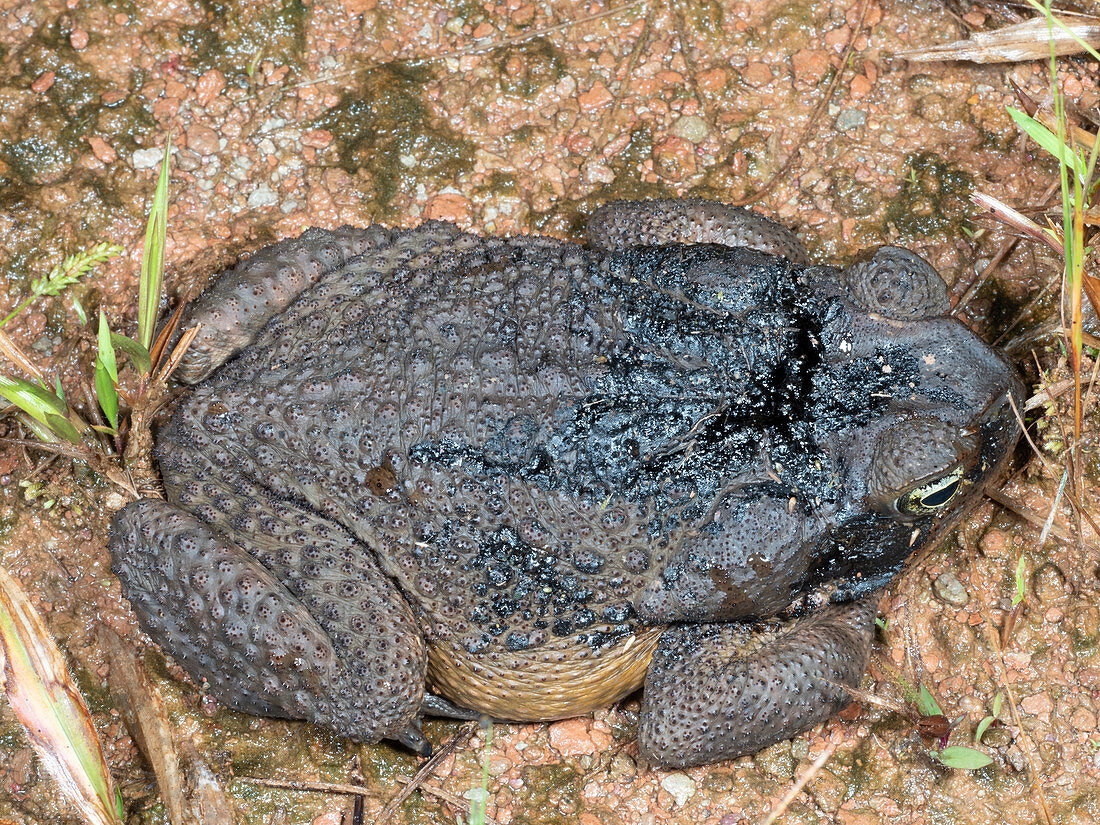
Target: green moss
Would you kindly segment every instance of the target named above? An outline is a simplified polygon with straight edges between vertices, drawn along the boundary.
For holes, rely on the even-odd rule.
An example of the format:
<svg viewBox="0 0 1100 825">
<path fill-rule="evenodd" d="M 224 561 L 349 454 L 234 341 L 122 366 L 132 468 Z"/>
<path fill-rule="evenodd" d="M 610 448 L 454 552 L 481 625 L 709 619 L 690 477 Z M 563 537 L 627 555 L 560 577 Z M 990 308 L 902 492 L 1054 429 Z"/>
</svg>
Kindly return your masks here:
<svg viewBox="0 0 1100 825">
<path fill-rule="evenodd" d="M 14 510 L 10 510 L 0 515 L 0 542 L 6 541 L 14 527 L 18 524 L 18 513 Z"/>
<path fill-rule="evenodd" d="M 885 221 L 887 225 L 892 225 L 905 237 L 922 237 L 938 233 L 957 234 L 961 227 L 971 227 L 968 215 L 972 176 L 931 152 L 921 152 L 907 158 L 899 193 L 887 206 Z"/>
<path fill-rule="evenodd" d="M 506 47 L 500 50 L 496 63 L 499 73 L 499 82 L 502 92 L 531 98 L 544 88 L 557 82 L 564 74 L 564 64 L 560 52 L 546 39 L 540 37 L 517 45 Z"/>
<path fill-rule="evenodd" d="M 706 181 L 692 193 L 700 196 L 727 201 L 753 194 L 770 172 L 771 155 L 767 145 L 767 136 L 752 128 L 752 118 L 748 118 L 743 125 L 749 130 L 740 133 L 730 146 L 724 160 L 707 171 Z M 734 166 L 741 166 L 740 171 L 734 172 Z"/>
<path fill-rule="evenodd" d="M 199 72 L 216 67 L 232 80 L 245 83 L 258 60 L 271 60 L 277 65 L 299 66 L 305 49 L 305 23 L 306 7 L 301 0 L 284 0 L 274 3 L 250 3 L 227 0 L 199 0 L 207 20 L 201 25 L 186 28 L 182 35 L 185 43 L 193 50 Z"/>
<path fill-rule="evenodd" d="M 62 178 L 75 160 L 75 156 L 67 150 L 58 142 L 37 137 L 29 137 L 22 140 L 0 144 L 0 152 L 20 181 L 27 184 L 46 183 Z"/>
<path fill-rule="evenodd" d="M 482 188 L 483 191 L 496 195 L 514 195 L 518 193 L 518 183 L 515 174 L 498 170 L 494 170 L 489 176 Z"/>
<path fill-rule="evenodd" d="M 766 18 L 763 24 L 751 32 L 750 45 L 765 44 L 769 45 L 779 42 L 790 42 L 799 43 L 813 40 L 819 36 L 820 28 L 815 17 L 815 4 L 805 0 L 801 2 L 784 3 L 779 4 L 775 12 Z"/>
<path fill-rule="evenodd" d="M 84 668 L 76 666 L 77 659 L 69 654 L 67 647 L 61 639 L 56 639 L 59 647 L 65 655 L 69 670 L 77 687 L 84 699 L 90 711 L 94 714 L 109 714 L 114 706 L 111 697 L 109 689 L 98 677 L 89 672 Z"/>
<path fill-rule="evenodd" d="M 972 323 L 980 327 L 980 331 L 992 339 L 996 338 L 1014 322 L 1028 302 L 1017 297 L 1008 291 L 997 277 L 986 279 L 977 292 L 977 300 L 972 300 L 968 306 L 968 314 Z M 972 278 L 977 276 L 971 272 L 963 277 Z M 1026 323 L 1024 327 L 1016 326 L 1016 331 L 1027 328 Z M 983 308 L 982 314 L 976 313 L 979 307 Z"/>
<path fill-rule="evenodd" d="M 329 130 L 333 135 L 340 166 L 351 174 L 363 168 L 372 176 L 376 190 L 372 199 L 384 209 L 399 190 L 412 192 L 417 182 L 427 180 L 435 182 L 450 181 L 473 166 L 473 144 L 443 124 L 434 123 L 420 90 L 428 72 L 425 68 L 402 65 L 389 65 L 366 71 L 340 104 L 315 121 L 314 127 Z"/>
<path fill-rule="evenodd" d="M 27 742 L 24 730 L 20 724 L 14 720 L 14 714 L 12 714 L 12 718 L 9 725 L 6 718 L 0 719 L 3 724 L 0 724 L 0 752 L 7 754 L 11 754 L 18 748 L 27 746 Z"/>
<path fill-rule="evenodd" d="M 517 825 L 556 825 L 576 822 L 583 809 L 581 794 L 584 777 L 568 764 L 527 765 L 521 770 L 525 792 L 525 808 L 528 813 L 518 813 L 512 821 Z"/>
<path fill-rule="evenodd" d="M 721 4 L 715 0 L 700 0 L 687 5 L 689 19 L 695 30 L 709 37 L 714 37 L 722 32 L 724 23 L 724 12 Z"/>
<path fill-rule="evenodd" d="M 151 113 L 137 95 L 131 95 L 111 105 L 103 105 L 98 108 L 92 128 L 110 144 L 119 154 L 129 154 L 146 144 L 137 142 L 140 138 L 146 142 L 150 136 L 156 134 L 157 125 Z M 115 192 L 113 187 L 106 187 L 107 191 L 102 193 L 104 198 L 110 200 L 117 199 L 121 193 Z"/>
<path fill-rule="evenodd" d="M 838 170 L 833 177 L 829 192 L 833 205 L 837 212 L 845 216 L 854 217 L 865 217 L 873 213 L 880 203 L 878 190 L 873 186 L 861 182 L 848 172 L 844 170 Z"/>
<path fill-rule="evenodd" d="M 28 87 L 45 72 L 53 72 L 54 80 L 37 101 L 18 118 L 11 133 L 19 137 L 0 143 L 0 157 L 9 164 L 14 178 L 24 184 L 37 185 L 55 183 L 69 175 L 76 160 L 86 149 L 83 140 L 94 120 L 105 85 L 83 61 L 70 44 L 66 33 L 56 23 L 39 29 L 30 43 L 19 52 L 19 70 L 14 82 L 18 87 Z"/>
<path fill-rule="evenodd" d="M 1069 634 L 1070 636 L 1072 649 L 1077 656 L 1091 656 L 1096 654 L 1100 645 L 1100 638 L 1095 634 L 1084 634 L 1079 632 L 1074 629 L 1070 629 Z"/>
</svg>

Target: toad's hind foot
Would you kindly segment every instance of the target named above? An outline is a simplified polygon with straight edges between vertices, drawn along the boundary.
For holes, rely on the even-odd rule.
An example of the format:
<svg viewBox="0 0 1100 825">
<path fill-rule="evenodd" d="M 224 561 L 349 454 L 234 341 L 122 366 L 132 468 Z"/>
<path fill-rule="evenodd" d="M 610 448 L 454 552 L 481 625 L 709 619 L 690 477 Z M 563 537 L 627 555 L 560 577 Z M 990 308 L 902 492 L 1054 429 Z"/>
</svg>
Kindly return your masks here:
<svg viewBox="0 0 1100 825">
<path fill-rule="evenodd" d="M 243 548 L 185 512 L 163 501 L 147 499 L 131 504 L 114 517 L 109 543 L 113 568 L 144 629 L 198 682 L 207 681 L 211 693 L 227 706 L 246 713 L 312 721 L 354 739 L 371 742 L 390 737 L 406 743 L 420 754 L 431 750 L 416 727 L 423 692 L 424 650 L 418 635 L 376 640 L 363 636 L 389 627 L 396 635 L 399 616 L 381 615 L 382 604 L 372 599 L 366 615 L 375 619 L 357 635 L 355 628 L 328 633 L 293 593 Z M 392 645 L 402 645 L 397 659 L 380 654 L 376 647 L 390 654 Z M 300 542 L 310 540 L 304 532 L 293 537 Z"/>
<path fill-rule="evenodd" d="M 650 665 L 645 684 L 638 741 L 641 755 L 653 763 L 669 767 L 685 767 L 718 761 L 756 752 L 769 745 L 795 735 L 823 721 L 852 700 L 845 687 L 857 687 L 869 658 L 878 593 L 860 601 L 828 607 L 765 634 L 760 626 L 745 624 L 683 625 L 665 632 Z"/>
</svg>

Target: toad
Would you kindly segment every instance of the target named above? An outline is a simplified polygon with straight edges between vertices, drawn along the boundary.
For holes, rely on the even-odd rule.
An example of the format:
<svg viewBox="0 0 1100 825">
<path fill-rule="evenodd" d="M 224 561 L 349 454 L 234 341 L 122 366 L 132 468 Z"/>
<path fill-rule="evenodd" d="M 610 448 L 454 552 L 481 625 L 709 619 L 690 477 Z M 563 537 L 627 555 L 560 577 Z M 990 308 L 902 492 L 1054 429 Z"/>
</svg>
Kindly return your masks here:
<svg viewBox="0 0 1100 825">
<path fill-rule="evenodd" d="M 417 723 L 424 713 L 530 722 L 581 715 L 641 688 L 640 753 L 653 764 L 682 767 L 751 753 L 822 721 L 847 703 L 869 657 L 878 594 L 912 554 L 940 538 L 998 473 L 1020 432 L 1011 402 L 1022 386 L 1006 360 L 950 316 L 946 285 L 929 263 L 907 250 L 885 246 L 844 268 L 812 265 L 794 233 L 750 211 L 699 200 L 612 203 L 591 215 L 586 247 L 545 237 L 486 238 L 435 221 L 404 231 L 376 227 L 316 230 L 263 249 L 219 277 L 189 312 L 184 326 L 202 325 L 178 377 L 193 386 L 158 433 L 155 448 L 168 499 L 135 501 L 115 516 L 110 541 L 114 572 L 149 635 L 225 705 L 248 713 L 309 720 L 359 741 L 397 740 L 423 754 L 431 750 Z"/>
</svg>

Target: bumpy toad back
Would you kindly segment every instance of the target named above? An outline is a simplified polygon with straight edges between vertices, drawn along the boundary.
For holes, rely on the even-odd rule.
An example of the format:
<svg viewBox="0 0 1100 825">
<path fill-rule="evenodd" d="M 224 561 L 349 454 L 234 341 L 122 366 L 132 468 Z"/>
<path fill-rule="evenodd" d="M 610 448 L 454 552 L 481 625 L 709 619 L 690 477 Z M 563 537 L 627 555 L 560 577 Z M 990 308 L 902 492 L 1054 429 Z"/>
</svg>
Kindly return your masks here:
<svg viewBox="0 0 1100 825">
<path fill-rule="evenodd" d="M 868 653 L 873 604 L 868 598 L 897 572 L 908 555 L 943 531 L 996 471 L 1019 433 L 1007 399 L 1018 382 L 1007 363 L 946 314 L 946 292 L 937 274 L 913 254 L 889 247 L 843 270 L 811 266 L 793 234 L 752 213 L 697 200 L 614 205 L 593 215 L 589 248 L 545 238 L 484 239 L 435 222 L 402 233 L 384 229 L 317 231 L 263 250 L 219 280 L 192 316 L 205 324 L 184 377 L 198 384 L 159 434 L 157 450 L 169 501 L 131 504 L 116 520 L 111 549 L 126 592 L 151 635 L 224 701 L 242 710 L 311 719 L 363 740 L 392 737 L 424 750 L 416 722 L 422 710 L 450 707 L 424 691 L 425 682 L 455 706 L 505 719 L 550 719 L 587 712 L 646 683 L 642 751 L 666 764 L 691 764 L 753 750 L 816 722 L 846 701 L 840 685 L 857 683 Z M 684 679 L 714 694 L 710 702 L 685 699 Z M 776 627 L 774 618 L 803 611 L 810 617 Z"/>
</svg>

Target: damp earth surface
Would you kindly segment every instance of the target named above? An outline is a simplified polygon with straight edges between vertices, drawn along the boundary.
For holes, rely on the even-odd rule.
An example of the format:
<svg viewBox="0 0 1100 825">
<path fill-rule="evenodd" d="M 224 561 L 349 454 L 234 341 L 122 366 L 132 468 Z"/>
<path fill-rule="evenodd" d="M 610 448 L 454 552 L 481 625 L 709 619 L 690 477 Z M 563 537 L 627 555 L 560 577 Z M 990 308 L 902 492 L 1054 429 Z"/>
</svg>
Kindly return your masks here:
<svg viewBox="0 0 1100 825">
<path fill-rule="evenodd" d="M 889 242 L 913 248 L 945 275 L 953 301 L 967 296 L 959 315 L 987 341 L 1005 338 L 1019 363 L 1038 361 L 1057 384 L 1066 377 L 1057 342 L 1043 337 L 1045 302 L 1027 305 L 1060 268 L 1027 243 L 1013 245 L 979 290 L 967 289 L 1009 238 L 970 206 L 969 194 L 981 190 L 1017 206 L 1036 204 L 1056 169 L 1019 136 L 1006 113 L 1013 81 L 1035 98 L 1048 94 L 1049 76 L 1041 63 L 981 67 L 910 63 L 897 53 L 1012 22 L 971 4 L 867 2 L 863 11 L 841 2 L 749 2 L 628 5 L 410 2 L 395 10 L 373 1 L 265 4 L 179 0 L 150 9 L 127 3 L 2 0 L 0 19 L 0 227 L 4 314 L 63 257 L 109 239 L 127 249 L 60 297 L 37 299 L 3 330 L 77 400 L 95 352 L 71 299 L 92 316 L 103 308 L 115 329 L 132 333 L 143 225 L 167 134 L 173 134 L 166 307 L 200 292 L 209 276 L 263 245 L 316 226 L 414 226 L 436 217 L 488 236 L 535 232 L 578 241 L 585 216 L 613 199 L 702 196 L 730 202 L 763 191 L 755 208 L 796 230 L 816 262 L 852 260 L 860 250 Z M 905 708 L 923 685 L 954 724 L 947 743 L 971 746 L 980 721 L 994 715 L 978 746 L 993 762 L 975 772 L 944 768 L 904 714 L 866 700 L 800 737 L 733 761 L 687 770 L 647 770 L 636 759 L 637 699 L 580 718 L 474 732 L 397 811 L 396 821 L 434 823 L 483 798 L 499 823 L 733 823 L 761 820 L 819 755 L 829 758 L 786 810 L 783 821 L 862 823 L 939 820 L 975 823 L 1090 822 L 1100 819 L 1100 609 L 1096 583 L 1097 537 L 1061 510 L 1042 546 L 1038 535 L 1058 493 L 1064 440 L 1058 397 L 1031 410 L 1044 416 L 1035 439 L 1053 467 L 1021 456 L 1001 495 L 1014 510 L 986 501 L 945 542 L 913 563 L 878 605 L 887 619 L 861 687 Z M 22 582 L 60 644 L 85 695 L 134 822 L 166 822 L 164 802 L 123 716 L 104 640 L 105 626 L 139 650 L 173 730 L 196 746 L 246 822 L 337 822 L 353 808 L 349 796 L 308 789 L 311 781 L 361 785 L 367 816 L 376 817 L 418 767 L 414 756 L 388 745 L 360 746 L 310 725 L 238 715 L 210 701 L 143 636 L 108 567 L 106 523 L 126 499 L 112 483 L 80 466 L 6 441 L 0 447 L 0 563 Z M 0 708 L 0 819 L 21 823 L 78 821 L 60 802 L 5 703 Z M 1068 61 L 1058 73 L 1065 93 L 1085 111 L 1100 101 L 1093 67 Z M 429 721 L 423 734 L 438 747 L 463 728 L 457 722 Z M 1095 507 L 1095 461 L 1089 459 L 1079 499 Z M 1015 570 L 1023 557 L 1024 608 L 1014 612 Z M 9 437 L 26 433 L 10 416 L 0 426 Z M 1018 613 L 1002 650 L 1001 627 Z"/>
</svg>

